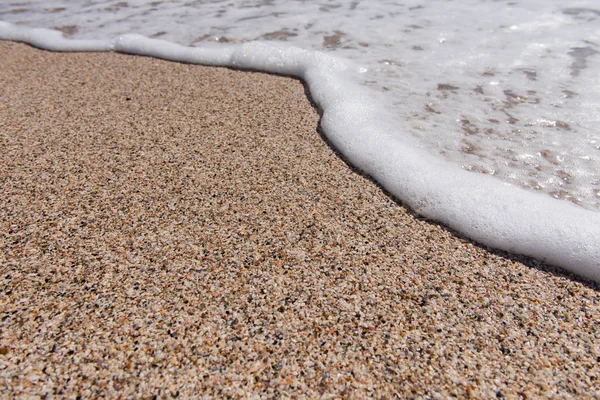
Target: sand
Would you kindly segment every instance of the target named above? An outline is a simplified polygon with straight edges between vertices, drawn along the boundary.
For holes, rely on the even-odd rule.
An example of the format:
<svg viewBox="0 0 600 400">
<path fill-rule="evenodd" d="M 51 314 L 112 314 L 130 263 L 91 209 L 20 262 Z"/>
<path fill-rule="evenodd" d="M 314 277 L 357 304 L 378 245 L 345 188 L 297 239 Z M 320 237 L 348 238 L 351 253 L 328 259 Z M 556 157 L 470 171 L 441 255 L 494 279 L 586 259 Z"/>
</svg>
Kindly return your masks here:
<svg viewBox="0 0 600 400">
<path fill-rule="evenodd" d="M 408 211 L 342 160 L 319 133 L 319 116 L 300 81 L 285 77 L 174 63 L 148 58 L 115 54 L 65 54 L 40 51 L 21 44 L 0 42 L 0 392 L 3 397 L 21 396 L 175 398 L 223 397 L 238 398 L 392 398 L 465 398 L 600 397 L 600 297 L 597 286 L 528 259 L 486 249 Z"/>
</svg>

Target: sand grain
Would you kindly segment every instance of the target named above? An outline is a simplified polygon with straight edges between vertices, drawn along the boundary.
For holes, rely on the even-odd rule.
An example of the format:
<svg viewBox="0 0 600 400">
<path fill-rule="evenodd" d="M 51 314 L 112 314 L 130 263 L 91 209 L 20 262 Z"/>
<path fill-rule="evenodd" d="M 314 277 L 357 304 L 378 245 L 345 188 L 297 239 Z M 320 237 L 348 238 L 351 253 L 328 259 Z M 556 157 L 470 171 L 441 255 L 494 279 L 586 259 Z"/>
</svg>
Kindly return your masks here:
<svg viewBox="0 0 600 400">
<path fill-rule="evenodd" d="M 185 398 L 203 396 L 226 397 L 394 397 L 587 397 L 600 396 L 600 298 L 597 288 L 527 260 L 486 251 L 436 225 L 414 217 L 371 182 L 351 170 L 317 134 L 318 118 L 299 81 L 282 77 L 173 63 L 153 59 L 113 54 L 62 54 L 39 51 L 20 44 L 0 42 L 0 367 L 0 392 L 3 396 L 26 395 Z"/>
</svg>

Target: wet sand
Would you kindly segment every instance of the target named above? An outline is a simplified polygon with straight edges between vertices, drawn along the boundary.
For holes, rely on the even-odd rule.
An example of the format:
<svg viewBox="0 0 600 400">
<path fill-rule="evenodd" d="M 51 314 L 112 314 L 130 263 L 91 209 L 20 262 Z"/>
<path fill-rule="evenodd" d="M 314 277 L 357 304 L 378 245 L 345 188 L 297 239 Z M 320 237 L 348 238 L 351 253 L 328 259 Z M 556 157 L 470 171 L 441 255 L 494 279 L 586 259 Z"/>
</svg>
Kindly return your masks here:
<svg viewBox="0 0 600 400">
<path fill-rule="evenodd" d="M 43 395 L 98 397 L 182 398 L 213 397 L 387 398 L 600 397 L 600 296 L 597 287 L 532 260 L 485 249 L 432 222 L 418 218 L 345 163 L 318 134 L 319 116 L 299 80 L 258 73 L 189 65 L 127 55 L 51 53 L 0 40 L 0 393 L 5 397 Z"/>
</svg>

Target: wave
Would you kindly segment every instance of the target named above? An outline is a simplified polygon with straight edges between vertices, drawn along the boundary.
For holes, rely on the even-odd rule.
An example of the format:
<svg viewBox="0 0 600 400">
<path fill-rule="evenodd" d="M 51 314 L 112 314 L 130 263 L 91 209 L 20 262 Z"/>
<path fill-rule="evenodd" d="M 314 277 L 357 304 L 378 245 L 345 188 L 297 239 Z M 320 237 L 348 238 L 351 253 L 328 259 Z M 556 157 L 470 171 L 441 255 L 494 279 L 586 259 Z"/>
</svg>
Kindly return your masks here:
<svg viewBox="0 0 600 400">
<path fill-rule="evenodd" d="M 46 29 L 23 27 L 0 21 L 0 39 L 23 42 L 45 50 L 60 51 L 109 51 L 155 57 L 178 62 L 249 69 L 297 77 L 305 81 L 315 102 L 322 110 L 321 124 L 326 137 L 353 165 L 374 179 L 393 195 L 422 216 L 443 223 L 477 242 L 496 248 L 533 257 L 600 283 L 600 213 L 584 209 L 566 201 L 553 199 L 545 194 L 530 192 L 487 175 L 472 173 L 426 152 L 407 137 L 396 134 L 398 129 L 381 104 L 363 87 L 356 85 L 350 76 L 359 72 L 352 62 L 320 52 L 287 45 L 261 42 L 190 47 L 133 34 L 122 35 L 110 40 L 77 40 L 64 38 L 60 32 Z"/>
</svg>

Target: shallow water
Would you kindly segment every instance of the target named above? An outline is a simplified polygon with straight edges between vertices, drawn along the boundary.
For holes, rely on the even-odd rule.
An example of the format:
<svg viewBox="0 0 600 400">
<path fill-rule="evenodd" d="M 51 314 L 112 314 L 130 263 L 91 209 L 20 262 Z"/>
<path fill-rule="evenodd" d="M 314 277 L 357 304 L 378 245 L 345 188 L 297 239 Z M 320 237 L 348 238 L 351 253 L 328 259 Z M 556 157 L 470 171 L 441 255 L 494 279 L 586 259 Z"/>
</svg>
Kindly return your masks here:
<svg viewBox="0 0 600 400">
<path fill-rule="evenodd" d="M 440 154 L 468 170 L 497 176 L 505 181 L 571 201 L 589 209 L 600 210 L 600 135 L 597 128 L 600 117 L 600 29 L 600 8 L 591 1 L 578 2 L 576 8 L 558 0 L 500 1 L 469 0 L 465 1 L 291 1 L 275 0 L 253 1 L 92 1 L 82 2 L 50 1 L 0 3 L 0 20 L 29 26 L 59 29 L 68 37 L 85 39 L 114 36 L 131 32 L 190 46 L 204 45 L 209 42 L 236 43 L 256 40 L 285 42 L 304 48 L 324 51 L 354 61 L 361 82 L 375 90 L 378 98 L 392 114 L 400 135 L 410 135 L 418 139 L 417 143 L 432 153 Z"/>
</svg>

